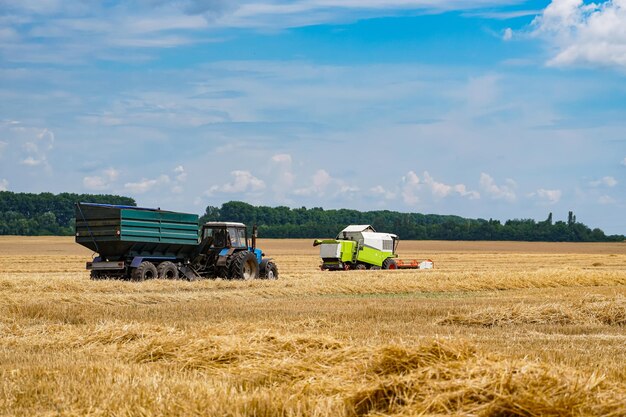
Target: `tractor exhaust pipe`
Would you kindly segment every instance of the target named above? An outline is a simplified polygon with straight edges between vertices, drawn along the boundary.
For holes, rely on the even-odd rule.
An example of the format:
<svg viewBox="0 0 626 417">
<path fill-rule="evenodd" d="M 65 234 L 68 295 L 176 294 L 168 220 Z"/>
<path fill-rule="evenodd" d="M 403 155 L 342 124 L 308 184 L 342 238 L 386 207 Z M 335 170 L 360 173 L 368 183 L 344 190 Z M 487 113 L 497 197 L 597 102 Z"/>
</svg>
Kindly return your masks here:
<svg viewBox="0 0 626 417">
<path fill-rule="evenodd" d="M 252 250 L 256 249 L 256 241 L 258 234 L 258 229 L 256 224 L 255 224 L 252 229 L 251 245 L 252 249 Z"/>
</svg>

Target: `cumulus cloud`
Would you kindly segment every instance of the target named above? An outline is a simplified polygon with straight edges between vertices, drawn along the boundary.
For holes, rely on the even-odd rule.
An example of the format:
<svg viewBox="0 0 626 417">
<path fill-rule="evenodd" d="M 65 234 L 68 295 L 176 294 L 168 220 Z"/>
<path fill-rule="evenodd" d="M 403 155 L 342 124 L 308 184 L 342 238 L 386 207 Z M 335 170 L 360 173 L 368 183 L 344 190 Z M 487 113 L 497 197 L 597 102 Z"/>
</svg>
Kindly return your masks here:
<svg viewBox="0 0 626 417">
<path fill-rule="evenodd" d="M 272 188 L 274 191 L 275 196 L 278 201 L 286 201 L 286 196 L 291 190 L 295 181 L 295 176 L 292 171 L 292 157 L 288 154 L 277 154 L 272 156 L 272 165 L 270 169 L 273 180 Z"/>
<path fill-rule="evenodd" d="M 8 189 L 9 184 L 7 180 L 5 179 L 0 179 L 0 191 L 7 191 Z"/>
<path fill-rule="evenodd" d="M 401 191 L 402 198 L 405 204 L 410 205 L 415 205 L 419 202 L 418 191 L 421 183 L 420 179 L 414 171 L 409 171 L 406 175 L 402 177 L 402 193 Z"/>
<path fill-rule="evenodd" d="M 617 186 L 618 182 L 614 177 L 610 176 L 606 176 L 594 181 L 591 181 L 589 184 L 593 187 L 607 187 L 611 188 Z"/>
<path fill-rule="evenodd" d="M 548 40 L 555 50 L 555 54 L 547 64 L 556 66 L 585 65 L 594 65 L 626 67 L 626 3 L 622 0 L 610 0 L 599 3 L 586 3 L 582 0 L 553 0 L 540 15 L 533 22 L 534 34 Z"/>
<path fill-rule="evenodd" d="M 181 164 L 174 169 L 175 177 L 176 181 L 181 182 L 185 182 L 187 177 L 187 174 L 183 166 Z"/>
<path fill-rule="evenodd" d="M 334 177 L 325 170 L 324 169 L 320 169 L 315 172 L 311 178 L 311 185 L 307 187 L 297 189 L 292 193 L 298 196 L 324 196 L 328 195 L 333 196 L 341 195 L 347 197 L 359 192 L 361 188 L 348 184 L 344 180 Z"/>
<path fill-rule="evenodd" d="M 102 175 L 90 176 L 85 176 L 83 179 L 83 187 L 89 190 L 100 191 L 106 190 L 111 188 L 112 182 L 116 181 L 119 175 L 119 171 L 118 171 L 113 168 L 105 169 Z"/>
<path fill-rule="evenodd" d="M 603 195 L 599 197 L 598 202 L 603 205 L 606 205 L 615 204 L 615 200 L 611 197 L 607 195 Z"/>
<path fill-rule="evenodd" d="M 506 28 L 503 33 L 502 38 L 504 41 L 508 41 L 512 39 L 513 37 L 513 32 L 511 28 Z"/>
<path fill-rule="evenodd" d="M 171 178 L 167 175 L 164 174 L 154 179 L 148 179 L 144 178 L 137 182 L 129 182 L 124 184 L 124 188 L 130 192 L 140 194 L 147 192 L 158 186 L 162 186 L 167 185 L 171 183 Z"/>
<path fill-rule="evenodd" d="M 448 184 L 435 180 L 428 171 L 424 171 L 421 179 L 416 175 L 414 171 L 409 171 L 406 175 L 402 177 L 402 197 L 404 202 L 408 205 L 415 205 L 420 201 L 418 193 L 421 189 L 429 190 L 434 197 L 438 199 L 442 199 L 454 194 L 471 199 L 479 199 L 481 194 L 476 191 L 469 190 L 465 184 L 455 184 L 457 185 Z"/>
<path fill-rule="evenodd" d="M 48 166 L 48 154 L 54 147 L 54 133 L 50 130 L 46 128 L 28 127 L 16 121 L 10 121 L 3 126 L 11 137 L 18 145 L 19 148 L 15 148 L 18 153 L 18 160 L 20 164 L 31 167 L 44 166 Z M 6 142 L 0 142 L 0 157 L 3 150 L 7 146 Z"/>
<path fill-rule="evenodd" d="M 383 198 L 386 200 L 391 200 L 395 199 L 397 195 L 395 191 L 391 190 L 389 190 L 381 185 L 377 185 L 369 189 L 370 194 L 377 197 L 378 198 Z"/>
<path fill-rule="evenodd" d="M 319 169 L 313 174 L 312 179 L 312 185 L 308 187 L 304 188 L 295 189 L 294 194 L 302 196 L 308 196 L 316 194 L 319 195 L 324 195 L 328 187 L 334 180 L 330 174 L 324 169 Z"/>
<path fill-rule="evenodd" d="M 494 199 L 502 199 L 509 202 L 514 202 L 517 198 L 514 190 L 516 186 L 515 182 L 511 179 L 507 179 L 505 185 L 497 185 L 493 177 L 485 173 L 481 173 L 480 180 L 480 184 L 482 189 L 489 195 Z"/>
<path fill-rule="evenodd" d="M 205 192 L 206 196 L 211 196 L 220 193 L 232 194 L 254 192 L 262 190 L 266 188 L 265 182 L 251 174 L 249 171 L 239 170 L 231 171 L 231 176 L 233 177 L 232 181 L 222 185 L 215 185 Z"/>
<path fill-rule="evenodd" d="M 551 190 L 542 188 L 536 191 L 536 195 L 539 199 L 543 200 L 549 204 L 555 204 L 559 202 L 562 196 L 562 191 L 557 189 Z"/>
</svg>

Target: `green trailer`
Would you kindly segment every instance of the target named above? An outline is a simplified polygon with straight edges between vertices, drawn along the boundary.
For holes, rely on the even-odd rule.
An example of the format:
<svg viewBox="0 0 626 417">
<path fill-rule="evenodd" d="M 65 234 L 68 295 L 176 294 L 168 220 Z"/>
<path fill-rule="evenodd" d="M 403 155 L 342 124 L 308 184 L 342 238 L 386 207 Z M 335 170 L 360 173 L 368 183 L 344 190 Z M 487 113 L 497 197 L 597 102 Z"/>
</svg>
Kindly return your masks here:
<svg viewBox="0 0 626 417">
<path fill-rule="evenodd" d="M 234 278 L 277 278 L 278 274 L 276 266 L 270 259 L 264 258 L 261 250 L 256 247 L 256 228 L 253 229 L 251 243 L 248 238 L 245 224 L 230 222 L 209 222 L 199 227 L 199 215 L 146 208 L 85 203 L 77 203 L 75 207 L 76 227 L 75 241 L 98 254 L 87 266 L 93 278 L 128 278 L 136 280 L 155 278 L 176 278 L 183 277 L 190 279 L 209 277 Z"/>
</svg>

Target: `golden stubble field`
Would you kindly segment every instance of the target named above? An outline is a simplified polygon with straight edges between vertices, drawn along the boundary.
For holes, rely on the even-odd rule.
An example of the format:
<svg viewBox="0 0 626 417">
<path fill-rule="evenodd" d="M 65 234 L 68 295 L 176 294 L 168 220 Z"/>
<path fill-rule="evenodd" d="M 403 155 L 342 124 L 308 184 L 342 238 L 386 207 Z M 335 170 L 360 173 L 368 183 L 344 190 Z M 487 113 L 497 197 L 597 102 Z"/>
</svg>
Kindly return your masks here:
<svg viewBox="0 0 626 417">
<path fill-rule="evenodd" d="M 319 272 L 317 252 L 309 240 L 261 240 L 259 245 L 277 261 L 281 277 L 276 281 L 151 281 L 145 282 L 91 281 L 83 267 L 92 254 L 67 238 L 0 237 L 0 415 L 125 416 L 177 415 L 284 416 L 401 415 L 620 415 L 626 413 L 626 244 L 593 244 L 481 242 L 400 242 L 401 257 L 435 260 L 435 270 Z"/>
</svg>

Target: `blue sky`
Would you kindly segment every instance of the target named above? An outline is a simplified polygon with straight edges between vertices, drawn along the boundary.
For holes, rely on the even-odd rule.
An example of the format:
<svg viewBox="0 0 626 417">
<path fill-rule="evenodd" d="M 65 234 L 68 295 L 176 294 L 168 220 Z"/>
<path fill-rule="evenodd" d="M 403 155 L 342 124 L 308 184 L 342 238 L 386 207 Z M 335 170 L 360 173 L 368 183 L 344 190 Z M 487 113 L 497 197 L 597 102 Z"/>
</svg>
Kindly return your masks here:
<svg viewBox="0 0 626 417">
<path fill-rule="evenodd" d="M 626 0 L 591 3 L 574 0 L 533 1 L 511 0 L 298 0 L 294 1 L 156 0 L 26 0 L 19 2 L 0 0 L 0 189 L 21 192 L 66 192 L 111 193 L 133 196 L 140 205 L 199 213 L 207 206 L 238 199 L 255 204 L 374 210 L 383 209 L 501 219 L 526 218 L 545 219 L 550 211 L 560 221 L 573 209 L 579 221 L 613 234 L 626 232 Z"/>
</svg>

